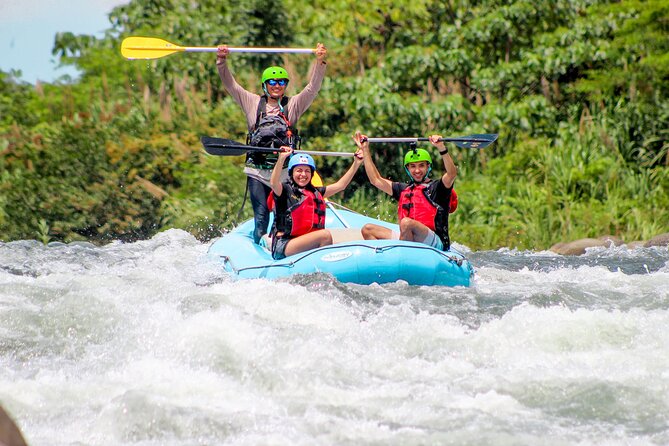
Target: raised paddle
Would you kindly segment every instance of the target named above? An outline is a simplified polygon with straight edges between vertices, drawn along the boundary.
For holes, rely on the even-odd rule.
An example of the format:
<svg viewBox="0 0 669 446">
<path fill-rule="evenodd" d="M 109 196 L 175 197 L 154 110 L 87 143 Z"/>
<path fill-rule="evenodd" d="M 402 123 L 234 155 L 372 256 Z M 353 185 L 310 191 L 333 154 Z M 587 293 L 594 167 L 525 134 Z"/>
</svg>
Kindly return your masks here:
<svg viewBox="0 0 669 446">
<path fill-rule="evenodd" d="M 186 47 L 171 43 L 163 39 L 151 37 L 129 37 L 122 40 L 121 50 L 122 56 L 130 60 L 141 59 L 158 59 L 179 52 L 215 52 L 219 49 L 216 47 Z M 229 52 L 266 53 L 314 53 L 316 49 L 304 48 L 272 48 L 250 47 L 228 47 Z"/>
<path fill-rule="evenodd" d="M 482 149 L 490 145 L 497 140 L 499 134 L 476 134 L 467 136 L 459 137 L 440 138 L 439 141 L 454 143 L 457 147 L 466 148 Z M 371 137 L 367 139 L 371 143 L 412 143 L 425 141 L 429 141 L 429 138 L 425 137 L 385 137 L 371 138 Z"/>
<path fill-rule="evenodd" d="M 206 152 L 211 155 L 222 156 L 237 156 L 242 155 L 248 152 L 275 153 L 279 151 L 279 148 L 263 147 L 245 145 L 233 140 L 226 139 L 215 137 L 202 136 L 201 141 Z M 294 153 L 302 153 L 314 156 L 337 156 L 348 157 L 355 156 L 353 152 L 310 151 L 308 150 L 295 150 Z"/>
</svg>

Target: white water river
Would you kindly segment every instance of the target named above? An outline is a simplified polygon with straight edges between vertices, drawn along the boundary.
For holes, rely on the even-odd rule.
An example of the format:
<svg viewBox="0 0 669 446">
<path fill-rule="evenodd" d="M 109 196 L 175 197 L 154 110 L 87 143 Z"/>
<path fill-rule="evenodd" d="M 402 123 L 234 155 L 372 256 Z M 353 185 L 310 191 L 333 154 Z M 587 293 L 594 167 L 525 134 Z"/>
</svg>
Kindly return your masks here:
<svg viewBox="0 0 669 446">
<path fill-rule="evenodd" d="M 338 283 L 324 274 L 274 282 L 262 280 L 233 282 L 206 258 L 207 246 L 180 230 L 170 230 L 146 241 L 97 247 L 87 244 L 42 244 L 32 241 L 0 243 L 0 404 L 12 415 L 30 445 L 648 445 L 669 445 L 669 252 L 667 248 L 594 250 L 581 257 L 567 258 L 544 252 L 491 251 L 466 253 L 477 269 L 472 288 L 412 287 L 402 283 L 365 286 Z"/>
</svg>

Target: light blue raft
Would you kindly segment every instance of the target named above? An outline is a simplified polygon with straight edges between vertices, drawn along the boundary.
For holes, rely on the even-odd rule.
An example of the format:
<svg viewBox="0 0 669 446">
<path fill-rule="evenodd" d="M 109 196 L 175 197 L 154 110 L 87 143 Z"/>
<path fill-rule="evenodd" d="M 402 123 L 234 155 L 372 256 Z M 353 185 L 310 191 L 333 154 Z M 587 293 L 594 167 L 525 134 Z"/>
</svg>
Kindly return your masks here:
<svg viewBox="0 0 669 446">
<path fill-rule="evenodd" d="M 359 230 L 367 223 L 374 223 L 398 231 L 398 225 L 365 216 L 329 202 L 326 217 L 326 228 L 331 229 L 335 244 L 303 252 L 280 260 L 274 260 L 268 250 L 254 243 L 252 237 L 254 226 L 253 220 L 248 220 L 212 243 L 207 254 L 222 263 L 223 267 L 235 278 L 252 279 L 277 279 L 297 274 L 328 273 L 341 282 L 367 285 L 374 283 L 380 284 L 404 281 L 411 285 L 469 286 L 474 271 L 470 263 L 460 252 L 453 249 L 441 251 L 420 243 L 395 240 L 363 240 Z"/>
</svg>

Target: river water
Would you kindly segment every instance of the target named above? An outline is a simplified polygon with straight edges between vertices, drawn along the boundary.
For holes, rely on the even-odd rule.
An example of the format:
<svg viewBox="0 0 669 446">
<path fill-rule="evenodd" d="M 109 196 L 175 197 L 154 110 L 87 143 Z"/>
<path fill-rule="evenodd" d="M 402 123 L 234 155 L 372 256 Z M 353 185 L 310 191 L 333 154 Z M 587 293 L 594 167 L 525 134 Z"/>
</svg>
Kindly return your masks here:
<svg viewBox="0 0 669 446">
<path fill-rule="evenodd" d="M 669 251 L 665 248 L 635 249 L 595 249 L 580 257 L 563 257 L 544 252 L 495 251 L 471 252 L 460 245 L 477 269 L 472 288 L 413 287 L 403 283 L 363 286 L 340 283 L 323 274 L 272 282 L 261 280 L 232 282 L 206 255 L 207 246 L 180 230 L 169 230 L 147 241 L 98 247 L 84 243 L 42 245 L 34 240 L 0 244 L 0 402 L 16 421 L 30 445 L 653 445 L 669 445 Z"/>
</svg>

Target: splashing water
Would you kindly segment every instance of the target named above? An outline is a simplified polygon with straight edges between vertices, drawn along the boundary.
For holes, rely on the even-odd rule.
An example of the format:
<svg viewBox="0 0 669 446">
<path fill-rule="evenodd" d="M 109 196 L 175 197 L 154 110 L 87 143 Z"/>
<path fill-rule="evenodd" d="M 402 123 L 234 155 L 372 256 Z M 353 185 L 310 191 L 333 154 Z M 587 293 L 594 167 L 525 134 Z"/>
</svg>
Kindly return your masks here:
<svg viewBox="0 0 669 446">
<path fill-rule="evenodd" d="M 12 414 L 30 445 L 207 445 L 312 444 L 597 445 L 669 444 L 669 254 L 667 249 L 596 249 L 573 259 L 544 252 L 492 251 L 467 253 L 477 270 L 472 288 L 413 287 L 403 283 L 366 286 L 339 283 L 327 275 L 301 276 L 279 281 L 254 280 L 233 282 L 206 255 L 207 247 L 182 231 L 172 229 L 146 241 L 97 247 L 84 243 L 42 245 L 34 240 L 0 244 L 0 403 Z"/>
</svg>

